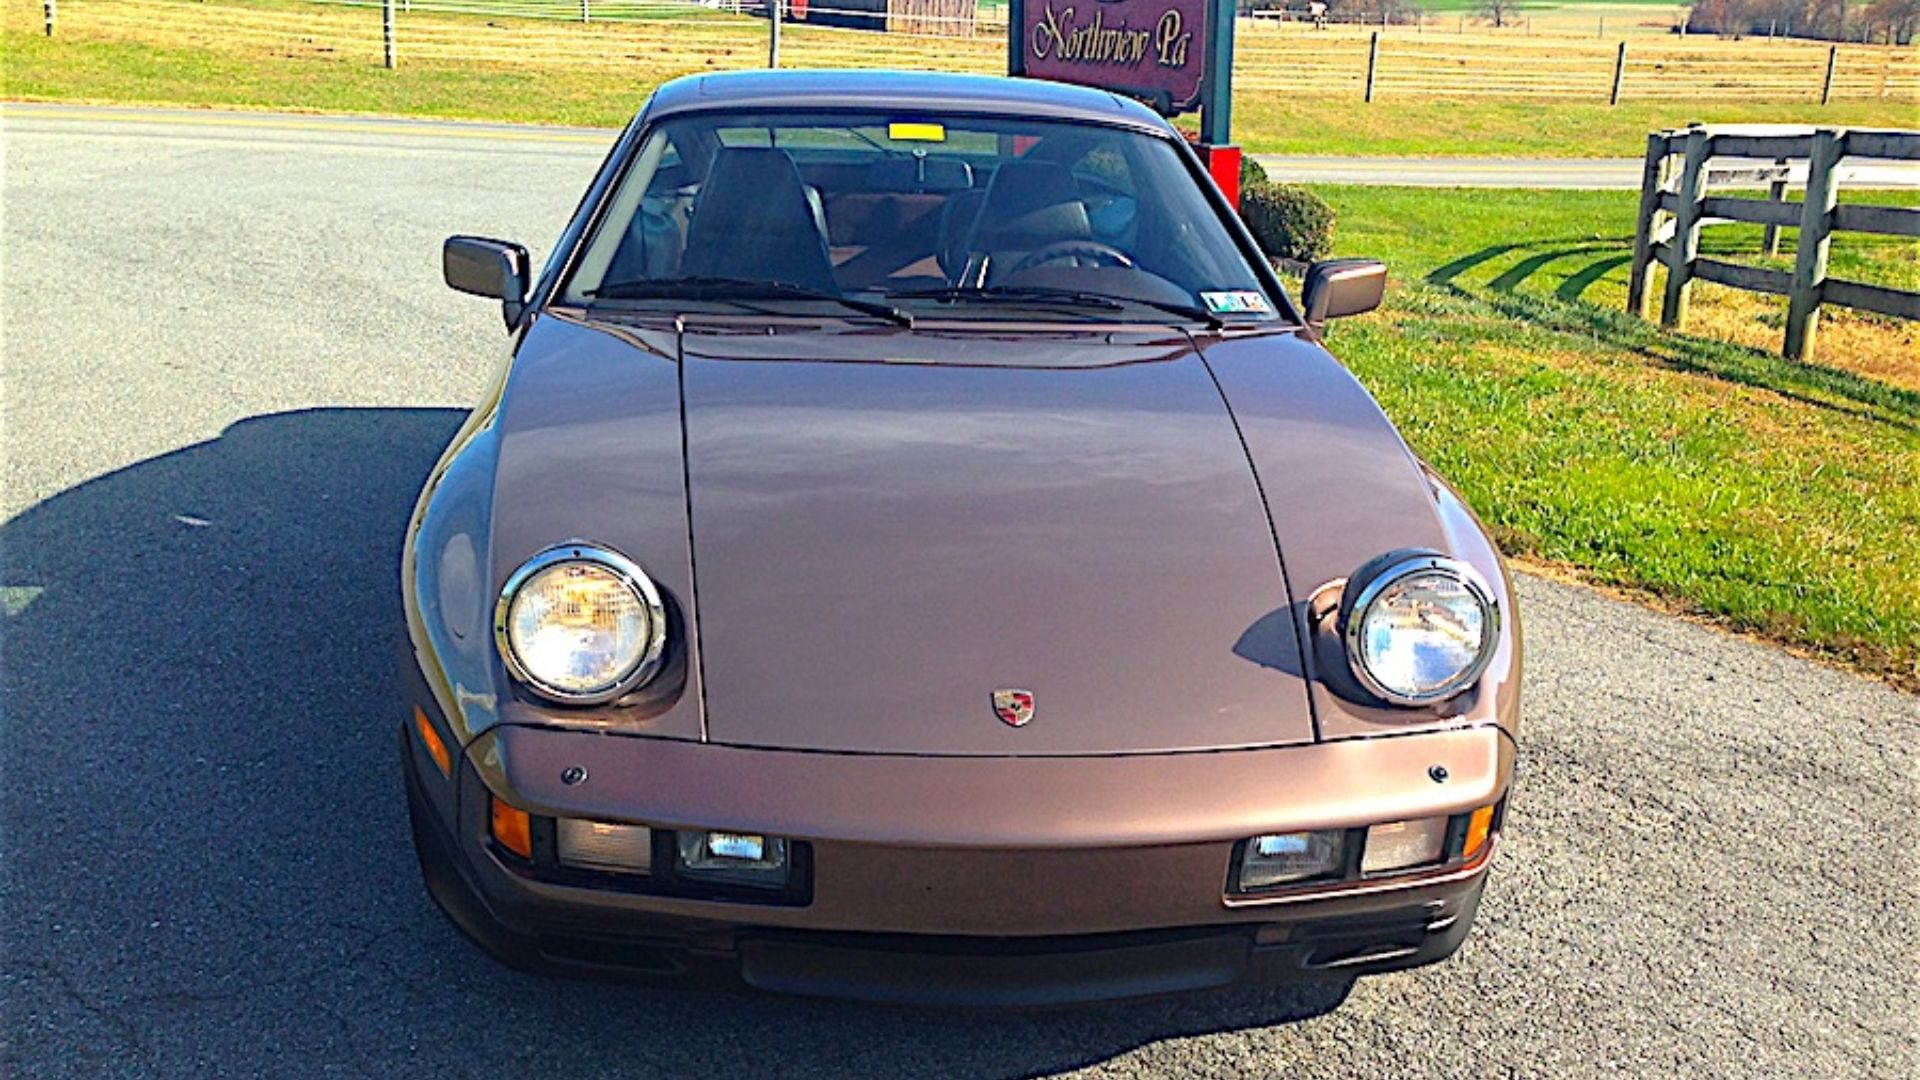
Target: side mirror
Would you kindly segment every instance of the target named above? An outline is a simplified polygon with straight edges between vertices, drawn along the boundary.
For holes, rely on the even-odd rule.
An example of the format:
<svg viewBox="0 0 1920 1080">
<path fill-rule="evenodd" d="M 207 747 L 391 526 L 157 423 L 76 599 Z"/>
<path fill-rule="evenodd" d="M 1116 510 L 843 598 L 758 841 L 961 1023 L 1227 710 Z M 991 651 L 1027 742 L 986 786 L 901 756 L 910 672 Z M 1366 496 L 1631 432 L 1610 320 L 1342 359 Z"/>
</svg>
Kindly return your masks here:
<svg viewBox="0 0 1920 1080">
<path fill-rule="evenodd" d="M 1307 324 L 1319 328 L 1328 320 L 1364 313 L 1375 309 L 1382 303 L 1387 280 L 1387 268 L 1383 262 L 1363 259 L 1341 259 L 1316 262 L 1309 267 L 1304 278 L 1303 303 Z"/>
<path fill-rule="evenodd" d="M 443 277 L 450 287 L 460 292 L 501 300 L 504 320 L 509 329 L 516 325 L 525 307 L 528 285 L 530 258 L 527 249 L 515 243 L 477 237 L 455 236 L 447 239 L 443 246 Z"/>
</svg>

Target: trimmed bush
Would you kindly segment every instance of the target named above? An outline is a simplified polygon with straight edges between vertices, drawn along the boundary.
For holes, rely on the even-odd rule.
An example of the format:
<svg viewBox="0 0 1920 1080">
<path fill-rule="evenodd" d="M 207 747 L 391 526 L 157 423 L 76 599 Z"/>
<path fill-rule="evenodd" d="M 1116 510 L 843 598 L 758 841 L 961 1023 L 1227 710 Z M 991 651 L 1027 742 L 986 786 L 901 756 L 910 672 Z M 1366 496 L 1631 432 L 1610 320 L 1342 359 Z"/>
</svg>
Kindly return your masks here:
<svg viewBox="0 0 1920 1080">
<path fill-rule="evenodd" d="M 1249 154 L 1243 154 L 1240 164 L 1240 185 L 1243 192 L 1257 186 L 1268 185 L 1271 181 L 1264 168 Z"/>
<path fill-rule="evenodd" d="M 1307 263 L 1326 257 L 1331 251 L 1334 232 L 1334 211 L 1327 202 L 1306 188 L 1297 185 L 1273 183 L 1262 168 L 1249 157 L 1242 160 L 1240 213 L 1262 249 L 1270 258 Z"/>
</svg>

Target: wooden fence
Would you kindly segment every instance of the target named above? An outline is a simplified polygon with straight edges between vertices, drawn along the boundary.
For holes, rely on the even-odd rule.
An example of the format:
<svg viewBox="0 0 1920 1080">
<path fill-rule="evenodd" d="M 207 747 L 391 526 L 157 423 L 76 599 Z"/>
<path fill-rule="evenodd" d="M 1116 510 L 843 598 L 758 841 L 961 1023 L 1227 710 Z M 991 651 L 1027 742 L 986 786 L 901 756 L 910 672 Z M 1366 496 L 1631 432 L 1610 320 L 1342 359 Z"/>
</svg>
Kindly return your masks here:
<svg viewBox="0 0 1920 1080">
<path fill-rule="evenodd" d="M 1667 269 L 1660 323 L 1667 328 L 1685 329 L 1692 281 L 1702 280 L 1750 291 L 1787 296 L 1789 304 L 1783 355 L 1800 361 L 1812 358 L 1820 306 L 1827 304 L 1920 320 L 1920 293 L 1828 277 L 1827 272 L 1831 235 L 1840 231 L 1920 238 L 1920 208 L 1838 204 L 1839 164 L 1848 157 L 1920 163 L 1920 131 L 1822 129 L 1766 130 L 1696 127 L 1658 132 L 1649 137 L 1629 283 L 1628 308 L 1643 318 L 1651 317 L 1651 279 L 1655 259 Z M 1776 254 L 1780 227 L 1799 229 L 1794 269 L 1790 272 L 1700 256 L 1700 228 L 1724 221 L 1766 225 L 1763 247 L 1767 254 Z M 1765 178 L 1770 185 L 1766 199 L 1709 195 L 1710 167 L 1730 159 L 1767 162 L 1766 167 L 1718 167 L 1742 182 Z M 1805 197 L 1800 203 L 1785 200 L 1786 188 L 1805 169 Z"/>
</svg>

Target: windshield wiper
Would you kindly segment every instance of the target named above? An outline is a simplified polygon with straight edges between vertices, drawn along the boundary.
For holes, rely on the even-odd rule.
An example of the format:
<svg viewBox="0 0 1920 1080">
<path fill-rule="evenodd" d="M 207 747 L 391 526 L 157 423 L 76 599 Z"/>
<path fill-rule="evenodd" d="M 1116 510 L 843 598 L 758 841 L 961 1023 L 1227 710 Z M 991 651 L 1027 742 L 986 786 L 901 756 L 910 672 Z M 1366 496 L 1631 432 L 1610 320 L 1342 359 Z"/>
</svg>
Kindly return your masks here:
<svg viewBox="0 0 1920 1080">
<path fill-rule="evenodd" d="M 593 299 L 652 299 L 771 300 L 786 299 L 826 301 L 906 327 L 913 327 L 913 315 L 890 304 L 861 300 L 798 284 L 775 280 L 713 276 L 690 276 L 664 279 L 639 279 L 609 283 L 584 292 Z"/>
<path fill-rule="evenodd" d="M 937 301 L 960 301 L 1009 304 L 1064 303 L 1115 311 L 1123 309 L 1123 303 L 1118 299 L 1098 294 L 1070 290 L 1028 286 L 962 287 L 942 287 L 887 291 L 884 295 L 891 299 L 913 299 Z"/>
<path fill-rule="evenodd" d="M 995 303 L 1062 303 L 1110 311 L 1123 310 L 1126 304 L 1140 304 L 1218 329 L 1225 324 L 1219 317 L 1201 308 L 1172 302 L 1045 286 L 993 286 L 976 288 L 948 287 L 888 292 L 884 294 L 893 299 L 922 299 L 938 301 L 965 301 Z"/>
</svg>

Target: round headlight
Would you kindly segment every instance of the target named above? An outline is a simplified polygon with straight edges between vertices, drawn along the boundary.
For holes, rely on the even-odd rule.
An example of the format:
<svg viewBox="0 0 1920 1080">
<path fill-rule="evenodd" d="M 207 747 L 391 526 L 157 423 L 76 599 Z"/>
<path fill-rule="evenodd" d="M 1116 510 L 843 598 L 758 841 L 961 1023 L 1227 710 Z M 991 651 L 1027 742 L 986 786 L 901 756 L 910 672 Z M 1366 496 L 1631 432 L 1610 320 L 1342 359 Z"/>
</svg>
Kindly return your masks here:
<svg viewBox="0 0 1920 1080">
<path fill-rule="evenodd" d="M 1350 665 L 1356 677 L 1371 692 L 1394 705 L 1426 705 L 1445 699 L 1475 683 L 1491 661 L 1498 640 L 1499 612 L 1485 584 L 1473 569 L 1460 561 L 1429 553 L 1399 552 L 1368 564 L 1350 580 L 1342 612 L 1342 632 Z"/>
<path fill-rule="evenodd" d="M 641 685 L 658 670 L 664 650 L 667 623 L 657 588 L 637 566 L 615 552 L 582 544 L 568 544 L 542 552 L 520 567 L 505 584 L 496 609 L 495 626 L 497 645 L 511 674 L 542 695 L 563 703 L 590 704 L 611 700 Z"/>
</svg>

